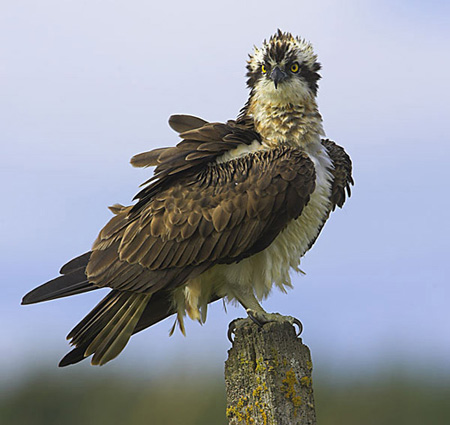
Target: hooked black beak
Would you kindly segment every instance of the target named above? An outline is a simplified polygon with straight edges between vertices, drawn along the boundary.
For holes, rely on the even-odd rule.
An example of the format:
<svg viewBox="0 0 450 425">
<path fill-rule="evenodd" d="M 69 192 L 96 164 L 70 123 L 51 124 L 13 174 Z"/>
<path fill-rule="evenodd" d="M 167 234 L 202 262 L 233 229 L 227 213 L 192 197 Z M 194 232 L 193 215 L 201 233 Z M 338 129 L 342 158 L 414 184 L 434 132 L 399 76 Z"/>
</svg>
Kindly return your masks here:
<svg viewBox="0 0 450 425">
<path fill-rule="evenodd" d="M 272 71 L 270 77 L 274 83 L 276 90 L 277 88 L 279 83 L 283 81 L 287 78 L 287 74 L 279 68 L 277 67 L 275 67 Z"/>
</svg>

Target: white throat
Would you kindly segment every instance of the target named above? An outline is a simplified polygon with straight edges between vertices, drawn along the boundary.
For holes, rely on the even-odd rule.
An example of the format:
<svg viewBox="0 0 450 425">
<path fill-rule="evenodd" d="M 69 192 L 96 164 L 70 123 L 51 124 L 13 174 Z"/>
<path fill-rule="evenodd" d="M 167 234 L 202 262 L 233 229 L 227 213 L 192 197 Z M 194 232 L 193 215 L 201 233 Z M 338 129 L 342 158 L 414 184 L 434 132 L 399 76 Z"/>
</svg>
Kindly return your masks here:
<svg viewBox="0 0 450 425">
<path fill-rule="evenodd" d="M 267 98 L 260 95 L 255 95 L 251 100 L 249 104 L 248 113 L 254 120 L 256 130 L 261 134 L 264 144 L 270 147 L 281 144 L 285 144 L 297 147 L 305 148 L 311 144 L 320 145 L 320 141 L 324 133 L 321 116 L 314 98 L 310 97 L 303 98 L 303 102 L 298 103 L 272 102 L 270 97 Z"/>
</svg>

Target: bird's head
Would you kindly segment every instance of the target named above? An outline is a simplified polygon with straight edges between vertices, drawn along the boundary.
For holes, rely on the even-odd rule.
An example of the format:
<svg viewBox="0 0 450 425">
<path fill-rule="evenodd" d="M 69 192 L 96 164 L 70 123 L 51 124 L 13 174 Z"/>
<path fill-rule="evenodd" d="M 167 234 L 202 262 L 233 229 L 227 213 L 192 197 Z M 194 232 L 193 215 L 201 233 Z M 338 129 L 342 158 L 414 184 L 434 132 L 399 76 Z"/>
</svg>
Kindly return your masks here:
<svg viewBox="0 0 450 425">
<path fill-rule="evenodd" d="M 279 30 L 267 41 L 265 40 L 261 48 L 256 47 L 248 62 L 247 82 L 248 86 L 252 91 L 252 95 L 279 103 L 298 103 L 316 96 L 318 87 L 317 82 L 321 77 L 318 73 L 321 67 L 310 43 L 304 40 Z"/>
</svg>

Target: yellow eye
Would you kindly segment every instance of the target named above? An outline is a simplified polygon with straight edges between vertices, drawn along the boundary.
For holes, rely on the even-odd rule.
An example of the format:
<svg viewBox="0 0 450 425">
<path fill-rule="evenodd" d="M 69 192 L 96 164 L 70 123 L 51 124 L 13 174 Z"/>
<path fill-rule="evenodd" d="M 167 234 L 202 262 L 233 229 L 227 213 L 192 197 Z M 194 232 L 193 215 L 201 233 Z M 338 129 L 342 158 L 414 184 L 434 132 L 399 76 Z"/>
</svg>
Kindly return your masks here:
<svg viewBox="0 0 450 425">
<path fill-rule="evenodd" d="M 262 65 L 261 66 L 261 70 L 263 74 L 264 72 L 264 75 L 267 71 L 267 70 L 264 64 Z"/>
<path fill-rule="evenodd" d="M 291 66 L 290 68 L 291 72 L 296 73 L 299 71 L 299 64 L 296 62 L 294 62 Z"/>
</svg>

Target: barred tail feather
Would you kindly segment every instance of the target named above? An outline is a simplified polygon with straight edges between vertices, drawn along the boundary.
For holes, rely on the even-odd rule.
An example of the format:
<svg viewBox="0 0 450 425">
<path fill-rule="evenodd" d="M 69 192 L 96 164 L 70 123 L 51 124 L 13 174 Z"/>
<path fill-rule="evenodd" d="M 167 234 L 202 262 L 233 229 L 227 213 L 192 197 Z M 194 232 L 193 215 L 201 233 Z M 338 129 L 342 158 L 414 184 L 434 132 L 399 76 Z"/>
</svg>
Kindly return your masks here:
<svg viewBox="0 0 450 425">
<path fill-rule="evenodd" d="M 116 357 L 125 347 L 132 334 L 135 327 L 149 300 L 150 295 L 142 294 L 132 294 L 115 316 L 101 331 L 87 349 L 85 355 L 87 356 L 94 354 L 92 361 L 92 365 L 102 365 Z"/>
<path fill-rule="evenodd" d="M 91 364 L 96 365 L 102 365 L 113 359 L 123 350 L 134 331 L 138 322 L 152 296 L 147 294 L 123 292 L 113 290 L 71 331 L 68 337 L 76 348 L 67 354 L 60 362 L 61 367 L 76 363 L 93 354 Z"/>
</svg>

